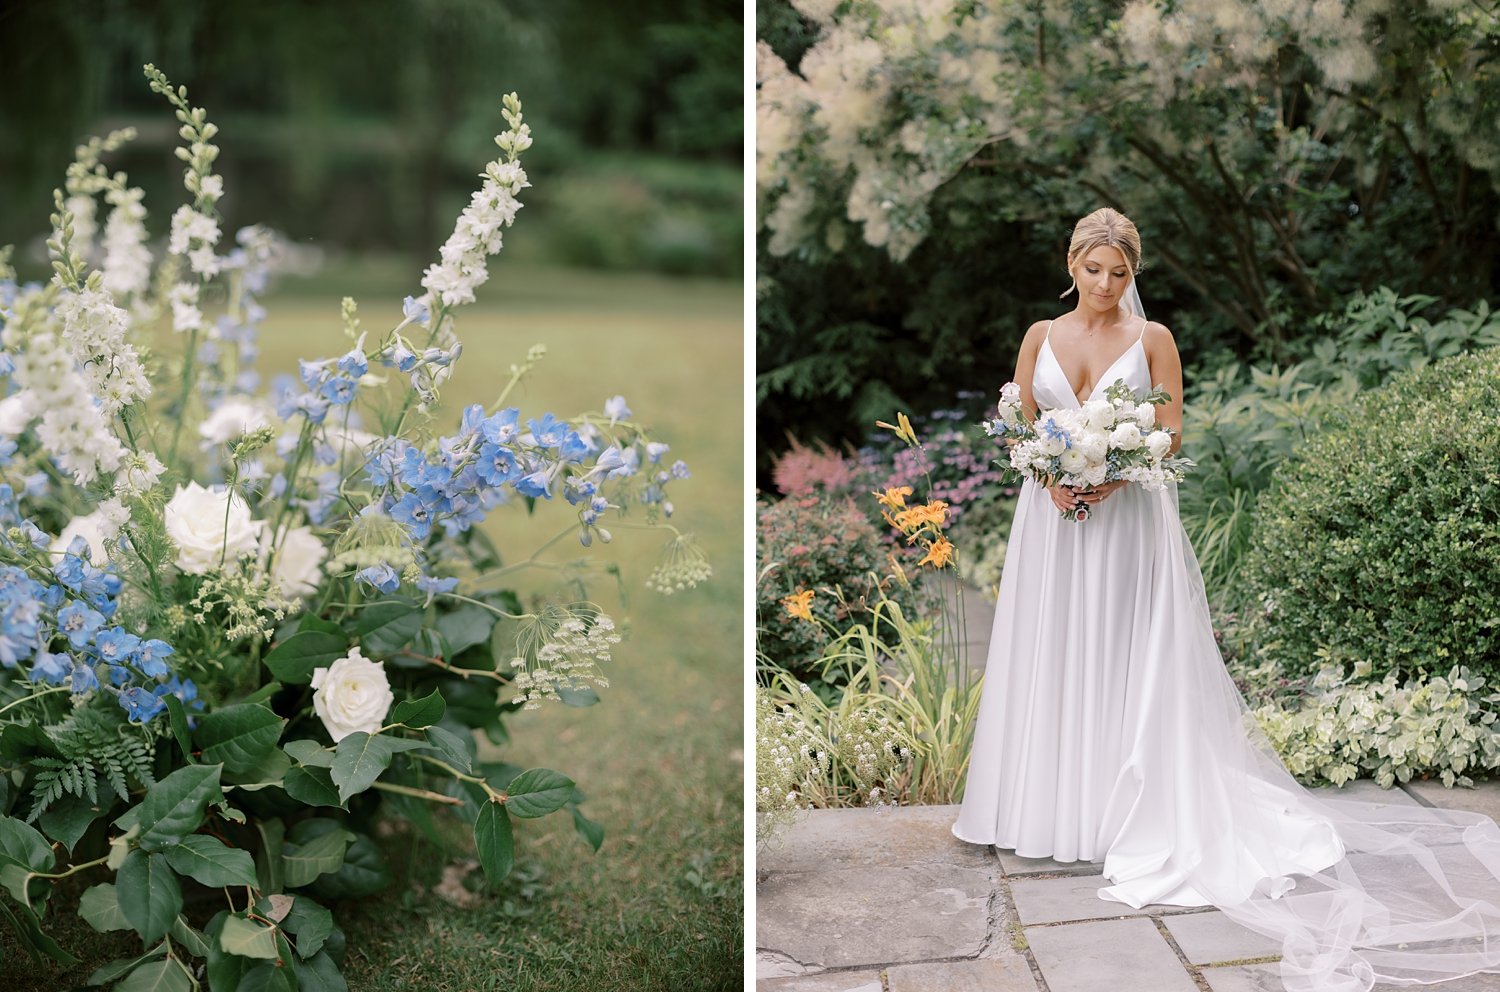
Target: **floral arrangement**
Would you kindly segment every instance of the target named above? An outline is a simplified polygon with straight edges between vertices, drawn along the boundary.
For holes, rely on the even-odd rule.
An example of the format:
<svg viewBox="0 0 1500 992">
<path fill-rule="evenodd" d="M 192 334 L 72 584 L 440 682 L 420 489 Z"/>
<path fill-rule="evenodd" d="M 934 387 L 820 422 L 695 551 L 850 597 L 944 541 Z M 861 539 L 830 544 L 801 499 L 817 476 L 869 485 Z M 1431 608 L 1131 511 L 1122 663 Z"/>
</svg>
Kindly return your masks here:
<svg viewBox="0 0 1500 992">
<path fill-rule="evenodd" d="M 147 245 L 141 190 L 100 160 L 133 136 L 128 130 L 83 145 L 54 201 L 51 281 L 18 286 L 5 249 L 0 269 L 0 657 L 0 900 L 21 944 L 37 961 L 78 962 L 44 932 L 55 882 L 88 871 L 77 912 L 97 931 L 134 930 L 144 942 L 140 955 L 99 968 L 89 982 L 127 990 L 342 989 L 343 937 L 327 904 L 378 892 L 392 877 L 370 833 L 377 812 L 398 813 L 437 841 L 433 811 L 447 809 L 469 820 L 483 872 L 497 882 L 513 867 L 515 821 L 566 810 L 581 837 L 597 852 L 603 830 L 578 809 L 584 795 L 563 773 L 484 759 L 473 731 L 505 742 L 504 714 L 549 699 L 580 706 L 595 702 L 618 633 L 611 618 L 583 597 L 588 576 L 614 571 L 589 557 L 569 563 L 560 596 L 527 609 L 503 583 L 538 557 L 503 559 L 480 526 L 495 507 L 565 500 L 577 517 L 546 542 L 610 543 L 609 525 L 659 528 L 673 535 L 648 585 L 664 593 L 693 587 L 711 572 L 699 546 L 669 524 L 671 484 L 690 473 L 641 427 L 620 395 L 579 418 L 525 417 L 505 399 L 544 353 L 534 347 L 489 406 L 470 405 L 449 433 L 435 422 L 441 390 L 462 350 L 454 317 L 480 286 L 529 185 L 519 157 L 533 142 L 516 94 L 504 97 L 499 152 L 393 329 L 366 331 L 352 299 L 343 301 L 344 354 L 310 361 L 262 394 L 254 365 L 261 296 L 281 250 L 270 231 L 246 227 L 223 253 L 214 124 L 149 64 L 149 85 L 176 108 L 188 201 L 174 212 L 162 260 Z M 148 332 L 162 322 L 186 345 L 158 352 Z M 632 504 L 645 512 L 642 524 L 612 524 Z M 112 208 L 96 245 L 99 198 Z"/>
<path fill-rule="evenodd" d="M 1155 406 L 1166 403 L 1170 397 L 1158 387 L 1141 398 L 1120 378 L 1100 398 L 1087 401 L 1080 409 L 1047 409 L 1031 419 L 1022 408 L 1019 385 L 1011 381 L 1002 387 L 996 417 L 983 423 L 986 434 L 1011 442 L 1008 469 L 1045 487 L 1060 485 L 1084 488 L 1119 480 L 1134 481 L 1151 491 L 1182 480 L 1193 462 L 1185 457 L 1169 456 L 1174 432 L 1156 425 Z M 1088 508 L 1080 506 L 1061 512 L 1065 518 L 1080 523 L 1089 517 Z"/>
</svg>

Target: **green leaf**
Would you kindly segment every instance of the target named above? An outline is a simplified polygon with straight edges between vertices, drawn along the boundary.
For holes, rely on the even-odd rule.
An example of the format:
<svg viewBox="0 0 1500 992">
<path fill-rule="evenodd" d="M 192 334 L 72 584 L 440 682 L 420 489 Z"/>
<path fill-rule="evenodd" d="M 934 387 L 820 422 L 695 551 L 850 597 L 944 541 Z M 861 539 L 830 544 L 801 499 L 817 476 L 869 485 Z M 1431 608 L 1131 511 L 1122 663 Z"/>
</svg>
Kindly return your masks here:
<svg viewBox="0 0 1500 992">
<path fill-rule="evenodd" d="M 212 917 L 204 929 L 208 945 L 206 957 L 206 979 L 210 992 L 240 992 L 245 975 L 254 963 L 249 959 L 223 951 L 220 941 L 224 925 L 231 914 L 226 910 L 221 910 Z"/>
<path fill-rule="evenodd" d="M 469 749 L 458 735 L 440 726 L 426 728 L 426 735 L 432 749 L 437 751 L 448 763 L 458 770 L 467 773 L 472 773 L 472 759 Z"/>
<path fill-rule="evenodd" d="M 307 896 L 300 894 L 295 897 L 291 910 L 281 922 L 282 929 L 296 938 L 296 949 L 299 956 L 309 958 L 319 953 L 333 929 L 333 921 L 331 912 Z"/>
<path fill-rule="evenodd" d="M 220 946 L 227 952 L 245 957 L 270 960 L 275 960 L 279 957 L 276 942 L 277 927 L 266 926 L 238 915 L 231 915 L 226 918 L 219 939 Z"/>
<path fill-rule="evenodd" d="M 341 739 L 337 746 L 335 759 L 331 771 L 331 778 L 337 789 L 341 801 L 347 802 L 348 798 L 369 788 L 390 763 L 394 753 L 425 747 L 424 742 L 405 738 L 397 738 L 385 735 L 370 735 L 360 730 Z"/>
<path fill-rule="evenodd" d="M 327 953 L 321 951 L 306 961 L 293 959 L 299 992 L 348 992 L 348 986 L 337 965 Z"/>
<path fill-rule="evenodd" d="M 87 889 L 80 898 L 79 915 L 97 931 L 104 932 L 133 929 L 119 905 L 115 884 L 102 882 Z"/>
<path fill-rule="evenodd" d="M 178 873 L 192 878 L 208 887 L 243 886 L 254 887 L 258 884 L 253 859 L 250 853 L 244 850 L 231 848 L 216 838 L 203 834 L 187 836 L 180 844 L 164 849 L 163 853 L 171 867 Z"/>
<path fill-rule="evenodd" d="M 264 663 L 277 679 L 290 684 L 306 684 L 310 682 L 316 668 L 327 667 L 348 654 L 349 639 L 340 629 L 336 632 L 303 629 L 279 644 L 264 657 Z"/>
<path fill-rule="evenodd" d="M 242 704 L 256 705 L 267 703 L 284 687 L 280 681 L 273 680 L 266 683 L 251 693 L 238 701 Z"/>
<path fill-rule="evenodd" d="M 342 626 L 336 622 L 322 618 L 314 614 L 308 613 L 302 616 L 297 629 L 298 632 L 319 631 L 332 634 L 341 634 L 345 631 Z"/>
<path fill-rule="evenodd" d="M 0 866 L 0 889 L 4 889 L 19 903 L 25 906 L 31 906 L 30 885 L 35 880 L 28 869 L 13 863 L 6 863 Z"/>
<path fill-rule="evenodd" d="M 286 722 L 267 707 L 254 704 L 237 704 L 209 713 L 200 719 L 195 738 L 200 748 L 203 762 L 222 762 L 226 771 L 242 773 L 251 771 L 273 750 Z"/>
<path fill-rule="evenodd" d="M 385 856 L 369 837 L 359 834 L 346 851 L 343 864 L 337 872 L 321 875 L 308 890 L 320 899 L 333 900 L 360 898 L 373 894 L 390 885 L 393 880 Z"/>
<path fill-rule="evenodd" d="M 334 830 L 299 845 L 289 844 L 283 850 L 284 878 L 287 887 L 294 888 L 310 884 L 321 875 L 337 871 L 342 864 L 348 843 L 354 839 L 354 835 L 343 830 Z"/>
<path fill-rule="evenodd" d="M 152 787 L 141 802 L 114 822 L 123 828 L 128 827 L 127 817 L 140 826 L 139 845 L 149 852 L 178 843 L 197 830 L 202 823 L 208 803 L 221 796 L 220 784 L 221 764 L 189 765 L 178 769 Z"/>
<path fill-rule="evenodd" d="M 322 806 L 345 808 L 337 789 L 333 784 L 329 770 L 321 767 L 293 767 L 287 773 L 281 786 L 291 798 L 308 806 L 318 807 Z"/>
<path fill-rule="evenodd" d="M 408 699 L 397 704 L 390 718 L 391 722 L 402 724 L 413 729 L 428 728 L 442 719 L 445 711 L 445 703 L 438 689 L 435 689 L 425 697 Z"/>
<path fill-rule="evenodd" d="M 518 817 L 531 818 L 542 816 L 561 808 L 567 801 L 574 788 L 574 781 L 550 769 L 534 768 L 523 772 L 512 780 L 506 788 L 507 799 L 506 804 L 510 813 Z"/>
<path fill-rule="evenodd" d="M 252 792 L 282 784 L 284 777 L 291 767 L 291 759 L 280 749 L 274 747 L 267 751 L 260 761 L 251 769 L 241 772 L 226 774 L 226 784 L 231 784 L 242 790 Z"/>
<path fill-rule="evenodd" d="M 9 919 L 17 935 L 32 958 L 37 959 L 44 955 L 65 967 L 71 967 L 80 963 L 79 959 L 64 950 L 51 938 L 41 930 L 40 922 L 34 911 L 28 905 L 12 904 L 0 899 L 0 913 Z"/>
<path fill-rule="evenodd" d="M 171 937 L 177 941 L 195 957 L 206 957 L 208 953 L 208 942 L 204 935 L 191 926 L 184 915 L 179 914 L 169 932 Z"/>
<path fill-rule="evenodd" d="M 481 865 L 491 884 L 497 884 L 510 873 L 514 862 L 514 848 L 511 824 L 504 805 L 490 801 L 482 804 L 474 826 L 475 843 Z"/>
<path fill-rule="evenodd" d="M 352 625 L 352 633 L 359 638 L 366 654 L 373 657 L 394 654 L 407 644 L 421 630 L 424 610 L 410 599 L 388 599 L 375 602 L 360 612 Z"/>
<path fill-rule="evenodd" d="M 456 656 L 468 648 L 489 641 L 493 629 L 497 621 L 497 615 L 492 611 L 466 602 L 451 612 L 443 613 L 438 617 L 437 628 L 447 645 L 449 658 Z"/>
<path fill-rule="evenodd" d="M 142 963 L 164 956 L 167 949 L 164 942 L 133 959 L 121 959 L 106 964 L 98 968 L 89 976 L 88 985 L 97 986 L 112 983 Z"/>
<path fill-rule="evenodd" d="M 101 805 L 96 807 L 83 797 L 65 795 L 40 816 L 38 821 L 45 836 L 63 844 L 70 853 L 92 822 L 104 814 L 104 796 L 100 795 Z"/>
<path fill-rule="evenodd" d="M 301 765 L 325 768 L 331 768 L 334 760 L 334 750 L 321 745 L 316 741 L 308 739 L 300 739 L 285 743 L 282 749 L 291 759 Z"/>
<path fill-rule="evenodd" d="M 169 693 L 163 697 L 167 709 L 171 731 L 187 763 L 198 763 L 193 747 L 185 709 L 181 700 L 175 695 Z"/>
<path fill-rule="evenodd" d="M 602 844 L 604 833 L 602 825 L 590 820 L 574 806 L 572 813 L 575 828 L 578 834 L 597 852 Z"/>
<path fill-rule="evenodd" d="M 0 864 L 12 863 L 30 871 L 46 872 L 54 866 L 55 858 L 47 840 L 39 831 L 22 821 L 12 817 L 0 817 Z"/>
<path fill-rule="evenodd" d="M 129 852 L 117 875 L 116 886 L 119 905 L 131 927 L 137 931 L 148 944 L 160 939 L 168 930 L 182 908 L 182 895 L 179 883 L 162 854 L 147 854 L 140 849 Z"/>
<path fill-rule="evenodd" d="M 284 889 L 283 881 L 282 852 L 284 845 L 285 824 L 279 819 L 257 819 L 255 825 L 261 840 L 260 850 L 257 855 L 257 876 L 262 892 L 280 892 Z"/>
<path fill-rule="evenodd" d="M 166 958 L 159 961 L 153 961 L 139 967 L 115 988 L 115 992 L 192 992 L 192 983 L 190 977 L 180 962 L 173 958 Z"/>
</svg>

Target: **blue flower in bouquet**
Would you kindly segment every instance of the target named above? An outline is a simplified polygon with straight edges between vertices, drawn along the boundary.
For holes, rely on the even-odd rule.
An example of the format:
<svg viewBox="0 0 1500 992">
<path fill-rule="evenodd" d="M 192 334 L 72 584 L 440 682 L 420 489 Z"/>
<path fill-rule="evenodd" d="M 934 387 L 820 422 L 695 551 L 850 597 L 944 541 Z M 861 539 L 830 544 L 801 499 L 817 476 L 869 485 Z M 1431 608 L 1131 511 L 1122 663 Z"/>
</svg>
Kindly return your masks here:
<svg viewBox="0 0 1500 992">
<path fill-rule="evenodd" d="M 419 324 L 426 326 L 430 319 L 430 312 L 428 306 L 424 303 L 411 296 L 406 296 L 403 301 L 403 310 L 405 321 Z M 409 369 L 402 369 L 402 371 L 409 371 Z"/>
<path fill-rule="evenodd" d="M 40 681 L 55 686 L 63 684 L 72 673 L 73 659 L 69 655 L 62 653 L 55 653 L 43 650 L 36 653 L 31 670 L 30 679 L 33 683 Z"/>
<path fill-rule="evenodd" d="M 624 419 L 631 417 L 632 413 L 623 395 L 617 395 L 605 401 L 603 409 L 605 414 L 609 418 L 611 426 Z"/>
<path fill-rule="evenodd" d="M 478 476 L 491 486 L 499 486 L 511 481 L 516 477 L 518 469 L 517 459 L 511 451 L 495 443 L 485 442 L 481 447 L 478 454 L 475 467 Z"/>
<path fill-rule="evenodd" d="M 387 594 L 395 592 L 400 586 L 400 575 L 388 564 L 382 563 L 359 570 L 356 574 L 356 579 L 361 582 L 370 585 L 380 592 Z"/>
<path fill-rule="evenodd" d="M 549 412 L 539 419 L 532 419 L 528 421 L 532 443 L 538 446 L 546 448 L 555 448 L 561 445 L 570 431 L 569 425 L 564 421 L 560 421 Z"/>
<path fill-rule="evenodd" d="M 581 462 L 587 458 L 592 451 L 591 447 L 577 431 L 569 430 L 564 437 L 559 446 L 559 458 L 562 462 L 569 463 Z"/>
<path fill-rule="evenodd" d="M 59 632 L 65 635 L 74 649 L 81 649 L 90 643 L 99 629 L 104 625 L 105 618 L 102 614 L 80 602 L 74 601 L 60 610 L 57 617 Z"/>
<path fill-rule="evenodd" d="M 648 461 L 652 464 L 659 464 L 665 453 L 670 450 L 669 445 L 659 442 L 649 442 L 646 446 Z"/>
<path fill-rule="evenodd" d="M 158 685 L 151 690 L 156 696 L 164 700 L 167 695 L 176 696 L 190 713 L 194 710 L 201 710 L 205 707 L 203 701 L 198 699 L 196 686 L 191 679 L 182 679 L 174 675 L 167 681 Z M 195 722 L 189 717 L 190 727 Z"/>
<path fill-rule="evenodd" d="M 683 479 L 690 478 L 691 474 L 685 461 L 679 459 L 674 462 L 670 470 L 670 476 L 674 479 Z"/>
<path fill-rule="evenodd" d="M 552 472 L 547 469 L 542 469 L 517 478 L 513 483 L 514 489 L 523 495 L 534 498 L 551 498 L 550 486 L 552 479 Z"/>
<path fill-rule="evenodd" d="M 91 666 L 75 660 L 70 674 L 71 678 L 70 688 L 73 695 L 80 695 L 98 688 L 99 682 L 96 674 Z"/>
<path fill-rule="evenodd" d="M 139 686 L 131 686 L 119 692 L 119 705 L 127 712 L 130 722 L 141 724 L 148 722 L 165 709 L 165 703 L 161 697 L 149 690 Z"/>
<path fill-rule="evenodd" d="M 518 408 L 505 408 L 480 422 L 479 431 L 486 441 L 496 445 L 509 445 L 519 434 L 519 416 L 520 412 Z"/>
<path fill-rule="evenodd" d="M 142 639 L 117 626 L 101 632 L 95 639 L 95 648 L 103 661 L 116 665 L 121 665 L 134 660 Z"/>
<path fill-rule="evenodd" d="M 389 512 L 391 518 L 407 525 L 415 539 L 421 541 L 427 538 L 431 530 L 432 515 L 428 505 L 418 493 L 414 491 L 407 493 L 393 504 Z"/>
<path fill-rule="evenodd" d="M 175 654 L 175 648 L 160 639 L 149 639 L 140 644 L 137 652 L 136 661 L 137 668 L 148 677 L 158 679 L 167 677 L 170 673 L 164 658 Z M 176 681 L 175 676 L 172 681 Z"/>
<path fill-rule="evenodd" d="M 111 685 L 116 687 L 123 686 L 130 682 L 133 677 L 129 669 L 121 665 L 108 665 L 107 670 L 108 678 Z"/>
<path fill-rule="evenodd" d="M 416 580 L 415 584 L 418 590 L 426 594 L 424 605 L 430 605 L 436 595 L 453 591 L 459 585 L 459 579 L 455 577 L 446 577 L 440 578 L 423 575 Z"/>
</svg>

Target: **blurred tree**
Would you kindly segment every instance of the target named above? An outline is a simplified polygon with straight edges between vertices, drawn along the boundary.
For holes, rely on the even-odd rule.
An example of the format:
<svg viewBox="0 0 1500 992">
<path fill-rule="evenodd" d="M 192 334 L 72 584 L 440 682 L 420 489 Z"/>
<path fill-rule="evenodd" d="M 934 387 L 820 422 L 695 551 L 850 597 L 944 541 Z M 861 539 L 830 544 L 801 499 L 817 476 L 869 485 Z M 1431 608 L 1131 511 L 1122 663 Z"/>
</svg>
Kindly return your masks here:
<svg viewBox="0 0 1500 992">
<path fill-rule="evenodd" d="M 871 412 L 864 403 L 844 404 L 831 417 L 804 405 L 814 398 L 836 408 L 845 396 L 939 406 L 954 388 L 997 385 L 1009 375 L 1020 336 L 1032 320 L 1059 312 L 1045 286 L 1068 287 L 1062 261 L 1072 221 L 1107 203 L 1123 210 L 1141 226 L 1148 269 L 1141 282 L 1149 313 L 1172 325 L 1189 364 L 1215 366 L 1230 356 L 1285 359 L 1312 316 L 1338 307 L 1350 294 L 1382 284 L 1467 304 L 1494 291 L 1496 217 L 1500 217 L 1500 14 L 1453 2 L 1251 3 L 1250 0 L 1021 0 L 890 7 L 861 0 L 769 0 L 758 15 L 757 203 L 762 299 L 795 301 L 759 317 L 761 423 L 764 437 L 778 437 L 783 427 L 819 425 L 798 432 L 858 436 Z M 887 356 L 873 371 L 850 327 L 865 325 L 864 347 Z"/>
<path fill-rule="evenodd" d="M 51 195 L 78 139 L 105 128 L 133 124 L 141 138 L 113 162 L 146 188 L 154 231 L 165 225 L 160 196 L 177 180 L 170 153 L 175 128 L 141 78 L 140 65 L 153 61 L 184 83 L 221 126 L 228 223 L 264 221 L 296 235 L 362 248 L 398 249 L 426 257 L 440 243 L 501 123 L 498 110 L 503 92 L 520 91 L 539 140 L 529 163 L 535 175 L 587 177 L 600 170 L 659 176 L 661 160 L 685 160 L 720 174 L 738 174 L 742 133 L 741 7 L 724 1 L 650 0 L 626 7 L 592 0 L 367 0 L 311 4 L 290 0 L 208 5 L 194 0 L 12 0 L 0 8 L 0 83 L 10 95 L 0 108 L 0 243 L 32 238 L 45 229 Z M 730 176 L 705 209 L 738 219 L 741 201 Z M 671 195 L 650 188 L 653 204 L 666 210 Z M 556 205 L 544 193 L 530 202 L 540 212 Z"/>
</svg>

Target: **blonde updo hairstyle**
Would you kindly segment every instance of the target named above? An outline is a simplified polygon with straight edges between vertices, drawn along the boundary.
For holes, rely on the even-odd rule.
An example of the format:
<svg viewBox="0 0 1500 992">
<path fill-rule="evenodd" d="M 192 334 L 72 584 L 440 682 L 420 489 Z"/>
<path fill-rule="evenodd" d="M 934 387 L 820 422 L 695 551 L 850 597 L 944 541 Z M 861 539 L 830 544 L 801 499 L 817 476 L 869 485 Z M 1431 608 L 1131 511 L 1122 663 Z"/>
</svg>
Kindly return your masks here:
<svg viewBox="0 0 1500 992">
<path fill-rule="evenodd" d="M 1074 227 L 1068 253 L 1067 263 L 1070 276 L 1076 261 L 1095 248 L 1105 244 L 1114 247 L 1121 252 L 1133 277 L 1140 270 L 1141 254 L 1140 236 L 1134 223 L 1113 208 L 1103 207 L 1092 212 L 1079 220 Z M 1065 297 L 1076 289 L 1076 277 L 1072 285 L 1059 296 Z"/>
</svg>

